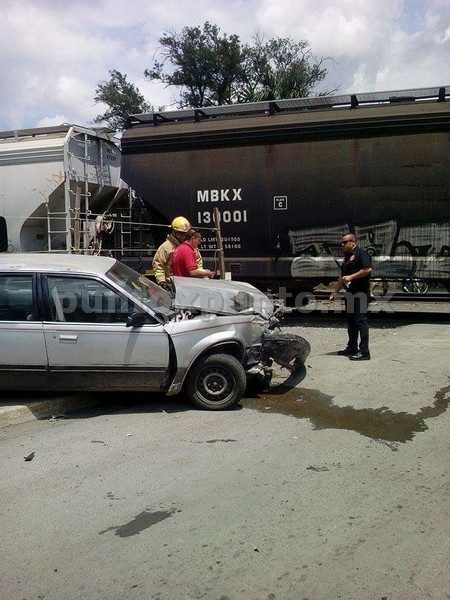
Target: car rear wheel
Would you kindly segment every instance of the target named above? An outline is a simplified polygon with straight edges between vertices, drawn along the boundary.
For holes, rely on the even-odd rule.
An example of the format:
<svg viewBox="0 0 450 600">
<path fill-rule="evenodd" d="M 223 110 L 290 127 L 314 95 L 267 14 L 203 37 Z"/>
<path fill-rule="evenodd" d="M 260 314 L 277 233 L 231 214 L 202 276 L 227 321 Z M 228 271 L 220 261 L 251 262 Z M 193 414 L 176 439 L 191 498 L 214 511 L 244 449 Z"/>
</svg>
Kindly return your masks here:
<svg viewBox="0 0 450 600">
<path fill-rule="evenodd" d="M 245 392 L 246 384 L 246 375 L 244 369 L 239 361 L 231 355 L 223 354 L 213 354 L 199 360 L 189 373 L 186 388 L 186 392 L 190 400 L 198 407 L 210 410 L 223 410 L 232 408 L 239 402 Z"/>
</svg>

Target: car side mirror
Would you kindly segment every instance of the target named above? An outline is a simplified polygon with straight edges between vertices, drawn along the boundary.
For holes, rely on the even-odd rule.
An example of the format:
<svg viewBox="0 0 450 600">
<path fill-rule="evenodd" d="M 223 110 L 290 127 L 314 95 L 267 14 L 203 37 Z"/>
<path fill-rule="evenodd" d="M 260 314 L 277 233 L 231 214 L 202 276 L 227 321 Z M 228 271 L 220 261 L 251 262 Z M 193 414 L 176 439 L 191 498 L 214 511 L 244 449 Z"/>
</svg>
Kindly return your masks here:
<svg viewBox="0 0 450 600">
<path fill-rule="evenodd" d="M 135 312 L 133 313 L 127 317 L 126 323 L 126 327 L 138 327 L 143 325 L 148 322 L 148 319 L 146 313 L 140 312 Z"/>
</svg>

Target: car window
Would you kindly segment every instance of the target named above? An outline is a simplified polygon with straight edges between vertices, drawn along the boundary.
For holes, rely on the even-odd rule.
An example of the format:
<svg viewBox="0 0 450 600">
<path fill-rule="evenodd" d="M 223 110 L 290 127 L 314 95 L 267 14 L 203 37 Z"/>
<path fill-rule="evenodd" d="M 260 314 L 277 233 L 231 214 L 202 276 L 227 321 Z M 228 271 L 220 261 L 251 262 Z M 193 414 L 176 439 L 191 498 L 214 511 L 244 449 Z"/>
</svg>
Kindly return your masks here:
<svg viewBox="0 0 450 600">
<path fill-rule="evenodd" d="M 0 321 L 12 320 L 17 321 L 28 321 L 34 319 L 33 311 L 32 290 L 32 276 L 16 275 L 0 275 Z"/>
<path fill-rule="evenodd" d="M 124 289 L 128 293 L 147 306 L 164 317 L 169 317 L 173 314 L 172 299 L 170 294 L 159 286 L 121 262 L 117 261 L 111 269 L 105 275 L 117 285 Z"/>
<path fill-rule="evenodd" d="M 48 276 L 47 278 L 53 319 L 57 321 L 84 323 L 125 323 L 129 315 L 135 311 L 135 305 L 126 298 L 121 296 L 99 281 L 91 278 L 59 276 Z"/>
</svg>

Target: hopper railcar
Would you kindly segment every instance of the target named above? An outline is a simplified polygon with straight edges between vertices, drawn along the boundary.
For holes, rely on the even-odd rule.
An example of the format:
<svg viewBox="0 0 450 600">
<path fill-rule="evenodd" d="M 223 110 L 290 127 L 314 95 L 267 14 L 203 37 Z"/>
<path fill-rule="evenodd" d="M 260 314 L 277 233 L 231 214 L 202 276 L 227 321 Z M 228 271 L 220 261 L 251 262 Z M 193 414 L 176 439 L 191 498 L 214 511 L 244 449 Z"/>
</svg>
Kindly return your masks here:
<svg viewBox="0 0 450 600">
<path fill-rule="evenodd" d="M 282 286 L 294 291 L 335 280 L 339 273 L 340 237 L 347 232 L 355 232 L 360 242 L 373 256 L 375 278 L 394 280 L 409 278 L 438 281 L 448 285 L 450 270 L 449 200 L 450 195 L 450 87 L 275 101 L 164 112 L 130 116 L 122 141 L 122 177 L 162 219 L 168 222 L 181 213 L 199 227 L 214 228 L 213 209 L 219 207 L 227 268 L 234 278 L 272 289 Z M 216 247 L 215 236 L 205 228 L 204 255 L 212 257 Z"/>
</svg>

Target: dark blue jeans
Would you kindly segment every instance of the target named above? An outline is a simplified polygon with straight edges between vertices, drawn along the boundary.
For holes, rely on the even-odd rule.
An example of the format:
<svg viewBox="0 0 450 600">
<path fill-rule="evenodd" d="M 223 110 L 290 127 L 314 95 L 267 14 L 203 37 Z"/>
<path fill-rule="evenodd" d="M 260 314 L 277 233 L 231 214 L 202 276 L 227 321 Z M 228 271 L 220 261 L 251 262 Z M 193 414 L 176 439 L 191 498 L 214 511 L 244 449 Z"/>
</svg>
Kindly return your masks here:
<svg viewBox="0 0 450 600">
<path fill-rule="evenodd" d="M 369 354 L 369 330 L 367 318 L 368 294 L 361 292 L 355 293 L 345 292 L 345 301 L 348 329 L 348 348 L 356 352 L 358 349 L 358 336 L 359 338 L 359 349 L 362 354 Z"/>
</svg>

